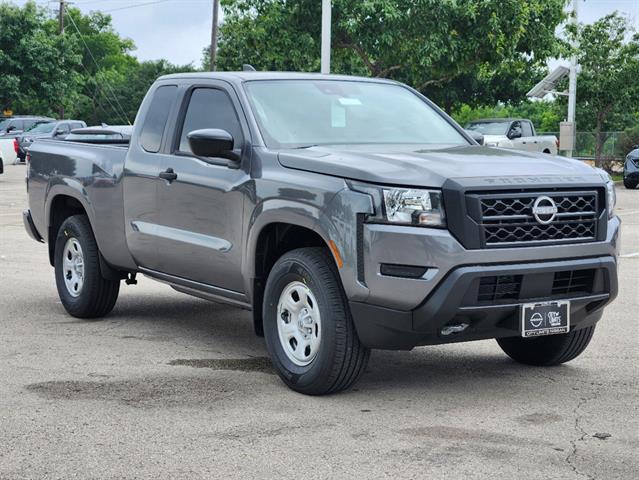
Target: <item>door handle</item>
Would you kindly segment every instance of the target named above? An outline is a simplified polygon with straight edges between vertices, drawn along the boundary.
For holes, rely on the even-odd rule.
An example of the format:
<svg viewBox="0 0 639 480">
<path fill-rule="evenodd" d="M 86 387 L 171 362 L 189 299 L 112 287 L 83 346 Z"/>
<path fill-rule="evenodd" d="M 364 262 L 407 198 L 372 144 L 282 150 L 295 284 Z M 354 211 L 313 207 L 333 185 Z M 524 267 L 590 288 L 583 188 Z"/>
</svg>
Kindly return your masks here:
<svg viewBox="0 0 639 480">
<path fill-rule="evenodd" d="M 166 168 L 168 169 L 164 171 L 159 174 L 159 177 L 169 182 L 170 183 L 177 179 L 178 175 L 174 172 L 173 168 Z"/>
</svg>

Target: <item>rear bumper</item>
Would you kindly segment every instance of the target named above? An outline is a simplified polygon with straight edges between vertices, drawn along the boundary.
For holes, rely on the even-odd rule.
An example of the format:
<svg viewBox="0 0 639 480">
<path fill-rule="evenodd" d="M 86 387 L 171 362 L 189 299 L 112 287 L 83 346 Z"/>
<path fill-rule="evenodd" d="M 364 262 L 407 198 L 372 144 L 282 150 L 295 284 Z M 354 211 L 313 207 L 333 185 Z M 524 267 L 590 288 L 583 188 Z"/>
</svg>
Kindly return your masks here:
<svg viewBox="0 0 639 480">
<path fill-rule="evenodd" d="M 37 230 L 34 223 L 29 209 L 23 211 L 23 221 L 25 229 L 30 237 L 35 240 L 39 242 L 44 243 L 44 241 L 42 237 Z"/>
<path fill-rule="evenodd" d="M 521 304 L 537 301 L 571 299 L 571 331 L 595 324 L 602 316 L 604 306 L 614 299 L 618 293 L 616 259 L 612 255 L 603 257 L 548 262 L 466 266 L 452 270 L 430 293 L 416 309 L 406 311 L 358 302 L 351 302 L 350 307 L 358 334 L 362 342 L 369 347 L 384 349 L 410 349 L 419 345 L 437 344 L 514 336 L 519 336 L 519 313 Z M 478 297 L 481 278 L 492 278 L 497 276 L 518 276 L 520 280 L 520 290 L 508 298 L 481 302 Z M 568 271 L 592 272 L 592 282 L 588 291 L 560 293 L 553 292 L 553 283 L 556 273 Z M 463 323 L 469 325 L 463 332 L 445 335 L 442 328 Z"/>
</svg>

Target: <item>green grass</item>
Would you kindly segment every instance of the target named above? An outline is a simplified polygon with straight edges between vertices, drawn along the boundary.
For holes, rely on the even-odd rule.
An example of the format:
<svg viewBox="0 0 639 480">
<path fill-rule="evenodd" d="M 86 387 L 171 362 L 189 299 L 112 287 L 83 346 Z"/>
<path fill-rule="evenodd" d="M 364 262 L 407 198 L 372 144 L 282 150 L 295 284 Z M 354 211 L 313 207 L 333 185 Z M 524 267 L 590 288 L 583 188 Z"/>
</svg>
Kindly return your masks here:
<svg viewBox="0 0 639 480">
<path fill-rule="evenodd" d="M 611 174 L 612 179 L 616 182 L 623 181 L 623 174 L 621 173 L 613 173 L 614 174 Z"/>
</svg>

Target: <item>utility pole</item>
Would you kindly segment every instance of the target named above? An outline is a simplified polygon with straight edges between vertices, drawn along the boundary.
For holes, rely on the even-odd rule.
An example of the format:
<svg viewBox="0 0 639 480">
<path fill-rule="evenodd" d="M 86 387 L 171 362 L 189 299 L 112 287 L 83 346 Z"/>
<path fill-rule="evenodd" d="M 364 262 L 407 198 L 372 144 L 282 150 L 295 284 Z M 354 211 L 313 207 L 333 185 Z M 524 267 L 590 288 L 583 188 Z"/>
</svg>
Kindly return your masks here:
<svg viewBox="0 0 639 480">
<path fill-rule="evenodd" d="M 568 122 L 571 126 L 572 131 L 571 134 L 572 136 L 571 149 L 566 152 L 568 157 L 573 157 L 573 151 L 576 147 L 576 104 L 577 82 L 577 59 L 576 50 L 578 47 L 578 40 L 575 38 L 572 46 L 574 50 L 571 58 L 571 62 L 569 78 L 569 91 L 568 114 Z M 577 31 L 578 25 L 578 10 L 579 0 L 573 0 L 573 10 L 571 22 L 575 27 L 575 32 Z"/>
<path fill-rule="evenodd" d="M 210 57 L 210 71 L 215 71 L 216 69 L 217 46 L 218 40 L 218 26 L 219 4 L 219 0 L 213 0 L 213 14 L 211 38 Z"/>
<path fill-rule="evenodd" d="M 331 0 L 322 0 L 321 32 L 321 74 L 330 74 L 331 54 L 331 31 L 332 9 Z"/>
<path fill-rule="evenodd" d="M 64 34 L 64 28 L 65 30 L 64 21 L 65 9 L 66 5 L 65 4 L 65 0 L 59 0 L 59 34 L 62 35 Z M 62 103 L 59 108 L 59 118 L 64 120 L 65 114 L 65 109 Z M 61 92 L 61 99 L 65 98 L 64 97 L 64 92 Z M 65 52 L 61 52 L 62 56 Z"/>
</svg>

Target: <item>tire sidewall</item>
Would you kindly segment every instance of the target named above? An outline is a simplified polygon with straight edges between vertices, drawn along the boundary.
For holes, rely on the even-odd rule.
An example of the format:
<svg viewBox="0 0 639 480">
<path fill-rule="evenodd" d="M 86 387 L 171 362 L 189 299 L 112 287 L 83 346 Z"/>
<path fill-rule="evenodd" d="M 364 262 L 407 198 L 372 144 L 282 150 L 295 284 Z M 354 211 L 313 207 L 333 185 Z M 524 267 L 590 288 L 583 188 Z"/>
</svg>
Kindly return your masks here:
<svg viewBox="0 0 639 480">
<path fill-rule="evenodd" d="M 312 266 L 306 265 L 303 260 L 290 258 L 277 263 L 273 268 L 269 276 L 265 290 L 263 316 L 265 338 L 270 355 L 278 373 L 284 382 L 291 386 L 301 389 L 312 385 L 317 381 L 331 374 L 335 353 L 336 323 L 335 312 L 328 295 L 327 289 L 323 287 L 314 274 Z M 296 365 L 287 356 L 279 338 L 277 323 L 277 308 L 281 293 L 287 285 L 295 281 L 303 282 L 311 290 L 318 303 L 321 321 L 321 338 L 319 351 L 311 363 L 305 366 Z"/>
<path fill-rule="evenodd" d="M 91 235 L 77 217 L 71 217 L 63 223 L 58 232 L 56 239 L 54 260 L 56 284 L 60 299 L 66 309 L 71 313 L 83 311 L 90 306 L 91 298 L 90 292 L 95 288 L 96 276 L 101 273 L 93 271 L 96 267 L 95 262 L 92 261 L 92 254 L 96 247 L 93 238 L 87 236 Z M 84 268 L 84 284 L 80 296 L 74 297 L 68 292 L 64 279 L 63 255 L 66 242 L 71 238 L 76 238 L 82 249 Z"/>
</svg>

